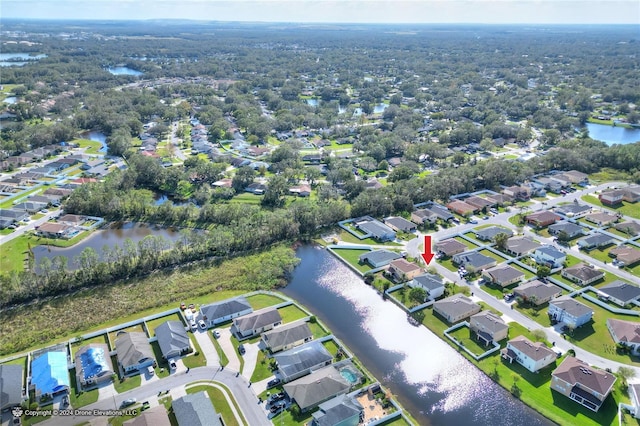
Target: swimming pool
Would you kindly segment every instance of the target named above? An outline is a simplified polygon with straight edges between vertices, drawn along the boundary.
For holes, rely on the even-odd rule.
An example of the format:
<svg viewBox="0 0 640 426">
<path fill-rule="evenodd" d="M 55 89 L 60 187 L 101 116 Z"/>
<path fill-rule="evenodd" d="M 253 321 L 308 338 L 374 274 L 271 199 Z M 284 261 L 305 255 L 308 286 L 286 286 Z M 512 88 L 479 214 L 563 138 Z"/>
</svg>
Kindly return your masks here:
<svg viewBox="0 0 640 426">
<path fill-rule="evenodd" d="M 340 370 L 340 375 L 344 378 L 350 383 L 353 384 L 357 383 L 359 379 L 357 374 L 352 371 L 348 368 L 344 368 Z"/>
</svg>

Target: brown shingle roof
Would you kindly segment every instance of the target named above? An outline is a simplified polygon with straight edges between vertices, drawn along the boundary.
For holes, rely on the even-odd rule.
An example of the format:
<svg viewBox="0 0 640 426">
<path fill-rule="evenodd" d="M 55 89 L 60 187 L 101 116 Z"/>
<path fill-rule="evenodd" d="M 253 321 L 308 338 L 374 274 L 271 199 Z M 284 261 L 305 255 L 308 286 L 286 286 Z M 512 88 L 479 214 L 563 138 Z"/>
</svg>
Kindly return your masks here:
<svg viewBox="0 0 640 426">
<path fill-rule="evenodd" d="M 612 388 L 617 378 L 612 374 L 602 370 L 598 370 L 591 367 L 586 363 L 574 357 L 569 356 L 553 371 L 552 375 L 574 386 L 578 384 L 583 388 L 592 390 L 602 395 L 607 395 Z"/>
</svg>

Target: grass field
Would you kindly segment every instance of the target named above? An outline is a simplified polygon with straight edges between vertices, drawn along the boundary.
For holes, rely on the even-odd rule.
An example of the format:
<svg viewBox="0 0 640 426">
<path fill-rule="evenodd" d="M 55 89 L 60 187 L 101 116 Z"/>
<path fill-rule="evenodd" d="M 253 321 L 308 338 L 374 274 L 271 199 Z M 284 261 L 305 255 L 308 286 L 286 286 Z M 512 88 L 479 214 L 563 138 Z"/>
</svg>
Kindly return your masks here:
<svg viewBox="0 0 640 426">
<path fill-rule="evenodd" d="M 602 208 L 616 212 L 628 216 L 638 219 L 640 219 L 640 208 L 638 203 L 629 203 L 625 201 L 618 207 L 612 207 L 603 205 L 597 197 L 592 195 L 585 195 L 580 198 L 584 201 Z"/>
<path fill-rule="evenodd" d="M 167 321 L 178 321 L 183 322 L 180 314 L 175 313 L 170 315 L 157 318 L 153 320 L 146 322 L 146 326 L 148 331 L 149 336 L 151 337 L 155 336 L 155 329 L 160 325 Z"/>
<path fill-rule="evenodd" d="M 186 271 L 177 270 L 157 273 L 145 278 L 113 283 L 107 286 L 95 287 L 48 301 L 10 310 L 0 310 L 0 356 L 45 346 L 67 340 L 72 337 L 109 327 L 177 307 L 180 300 L 188 300 L 192 303 L 203 304 L 222 300 L 261 288 L 271 289 L 280 284 L 281 266 L 288 264 L 290 268 L 297 263 L 293 250 L 282 245 L 255 255 L 240 257 L 207 267 L 197 267 Z M 101 309 L 95 309 L 96 303 L 100 303 Z"/>
<path fill-rule="evenodd" d="M 480 355 L 486 351 L 491 348 L 491 346 L 487 347 L 482 346 L 476 339 L 475 333 L 471 331 L 471 329 L 467 327 L 461 327 L 448 333 L 452 337 L 456 339 L 460 344 L 462 346 L 469 350 L 476 355 Z"/>
<path fill-rule="evenodd" d="M 266 294 L 255 294 L 248 297 L 247 296 L 247 300 L 251 306 L 254 310 L 258 310 L 275 305 L 281 303 L 285 300 L 274 295 Z"/>
<path fill-rule="evenodd" d="M 333 249 L 334 253 L 343 259 L 359 271 L 365 273 L 373 269 L 367 264 L 359 264 L 359 256 L 367 253 L 371 251 L 367 249 L 337 249 Z"/>
</svg>

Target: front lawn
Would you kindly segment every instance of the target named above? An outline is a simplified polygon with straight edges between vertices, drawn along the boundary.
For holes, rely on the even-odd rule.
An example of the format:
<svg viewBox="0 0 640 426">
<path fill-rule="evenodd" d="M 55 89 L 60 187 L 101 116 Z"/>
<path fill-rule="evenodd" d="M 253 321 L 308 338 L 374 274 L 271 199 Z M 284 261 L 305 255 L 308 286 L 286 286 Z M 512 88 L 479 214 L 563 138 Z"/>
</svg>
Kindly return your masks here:
<svg viewBox="0 0 640 426">
<path fill-rule="evenodd" d="M 217 339 L 210 333 L 207 333 L 209 337 L 212 341 L 218 355 L 220 364 L 222 367 L 227 366 L 229 362 L 228 358 L 225 353 Z"/>
<path fill-rule="evenodd" d="M 140 386 L 141 384 L 141 375 L 136 375 L 134 376 L 126 377 L 122 379 L 115 378 L 114 383 L 114 387 L 117 393 L 122 393 L 131 390 Z"/>
<path fill-rule="evenodd" d="M 69 371 L 70 377 L 70 382 L 71 388 L 69 393 L 70 399 L 70 405 L 75 409 L 88 405 L 97 401 L 99 396 L 99 392 L 97 388 L 87 391 L 82 390 L 77 383 L 76 378 L 76 372 L 75 368 Z"/>
<path fill-rule="evenodd" d="M 266 356 L 266 351 L 261 351 L 258 352 L 255 368 L 251 377 L 250 381 L 255 383 L 273 376 L 273 372 L 270 364 L 271 359 Z"/>
<path fill-rule="evenodd" d="M 193 368 L 202 366 L 206 366 L 206 359 L 196 339 L 191 332 L 189 335 L 194 352 L 185 357 L 182 358 L 185 367 L 189 368 Z"/>
<path fill-rule="evenodd" d="M 617 207 L 612 207 L 603 205 L 597 197 L 592 195 L 585 195 L 580 198 L 586 202 L 597 206 L 606 209 L 614 211 L 633 218 L 640 219 L 640 210 L 637 203 L 629 203 L 624 201 Z"/>
</svg>

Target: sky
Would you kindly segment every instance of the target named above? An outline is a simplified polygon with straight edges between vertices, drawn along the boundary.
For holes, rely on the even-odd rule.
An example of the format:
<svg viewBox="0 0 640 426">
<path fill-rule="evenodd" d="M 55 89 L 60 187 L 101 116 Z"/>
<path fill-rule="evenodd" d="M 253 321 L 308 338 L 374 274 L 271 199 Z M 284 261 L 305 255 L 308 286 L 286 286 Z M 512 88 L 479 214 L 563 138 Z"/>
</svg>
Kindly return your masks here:
<svg viewBox="0 0 640 426">
<path fill-rule="evenodd" d="M 487 24 L 506 23 L 581 24 L 640 24 L 640 0 L 394 0 L 135 0 L 1 0 L 0 5 L 0 18 L 42 19 L 89 19 L 102 20 L 191 19 L 213 21 L 363 23 L 483 23 Z"/>
</svg>

